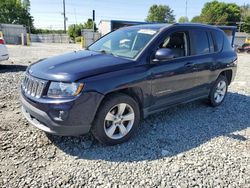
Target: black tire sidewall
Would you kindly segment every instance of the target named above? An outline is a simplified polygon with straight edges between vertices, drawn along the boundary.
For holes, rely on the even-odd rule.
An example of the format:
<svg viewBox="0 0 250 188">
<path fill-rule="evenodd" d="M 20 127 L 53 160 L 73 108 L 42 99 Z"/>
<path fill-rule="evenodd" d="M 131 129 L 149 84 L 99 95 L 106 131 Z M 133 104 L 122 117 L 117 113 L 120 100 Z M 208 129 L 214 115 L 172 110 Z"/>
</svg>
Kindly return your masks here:
<svg viewBox="0 0 250 188">
<path fill-rule="evenodd" d="M 134 133 L 138 127 L 140 120 L 140 112 L 138 103 L 132 98 L 124 94 L 115 94 L 106 98 L 100 106 L 95 118 L 92 129 L 91 131 L 95 138 L 102 143 L 108 145 L 113 145 L 122 143 L 128 140 Z M 130 105 L 133 109 L 135 114 L 135 118 L 133 126 L 127 135 L 120 139 L 112 139 L 106 135 L 104 128 L 104 124 L 105 118 L 107 114 L 111 109 L 111 108 L 120 103 L 125 103 Z"/>
<path fill-rule="evenodd" d="M 228 91 L 228 81 L 226 77 L 221 75 L 220 75 L 216 81 L 215 82 L 212 88 L 211 89 L 209 97 L 210 103 L 210 104 L 215 107 L 221 105 L 224 101 L 227 95 Z M 214 95 L 216 91 L 218 83 L 221 81 L 223 81 L 221 80 L 225 81 L 226 85 L 226 92 L 224 97 L 222 101 L 218 103 L 215 100 Z"/>
</svg>

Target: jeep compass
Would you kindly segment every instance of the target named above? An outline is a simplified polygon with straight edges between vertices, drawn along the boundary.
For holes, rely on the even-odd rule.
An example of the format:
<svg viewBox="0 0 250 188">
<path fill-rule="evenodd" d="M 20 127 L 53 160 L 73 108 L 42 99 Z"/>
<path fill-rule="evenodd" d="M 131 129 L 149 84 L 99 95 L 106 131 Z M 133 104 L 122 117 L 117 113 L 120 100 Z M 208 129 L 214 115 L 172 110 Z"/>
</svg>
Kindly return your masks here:
<svg viewBox="0 0 250 188">
<path fill-rule="evenodd" d="M 22 112 L 29 122 L 38 128 L 48 133 L 65 136 L 80 135 L 91 132 L 98 141 L 109 145 L 118 144 L 128 140 L 138 127 L 141 119 L 174 105 L 200 99 L 208 99 L 209 103 L 214 107 L 222 104 L 226 96 L 228 87 L 235 77 L 237 62 L 237 56 L 232 47 L 236 28 L 232 27 L 221 27 L 198 24 L 146 24 L 119 29 L 104 36 L 91 45 L 86 49 L 38 61 L 27 68 L 21 87 Z"/>
</svg>

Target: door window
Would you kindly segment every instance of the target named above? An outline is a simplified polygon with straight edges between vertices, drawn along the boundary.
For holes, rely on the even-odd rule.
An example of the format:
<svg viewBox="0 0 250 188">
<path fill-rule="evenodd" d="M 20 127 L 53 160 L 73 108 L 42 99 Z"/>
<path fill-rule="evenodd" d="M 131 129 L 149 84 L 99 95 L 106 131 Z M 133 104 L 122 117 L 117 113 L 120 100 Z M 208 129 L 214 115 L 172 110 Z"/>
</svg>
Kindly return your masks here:
<svg viewBox="0 0 250 188">
<path fill-rule="evenodd" d="M 224 39 L 222 32 L 216 31 L 214 31 L 213 34 L 215 42 L 215 51 L 218 52 L 222 50 L 223 46 L 223 37 Z"/>
<path fill-rule="evenodd" d="M 192 47 L 193 47 L 192 51 L 192 55 L 199 55 L 208 54 L 210 51 L 209 43 L 208 41 L 208 37 L 206 31 L 198 30 L 193 30 L 192 33 Z"/>
<path fill-rule="evenodd" d="M 159 48 L 167 48 L 172 50 L 174 54 L 174 58 L 178 58 L 183 57 L 188 55 L 188 40 L 186 32 L 176 32 L 170 35 L 166 38 L 164 40 L 160 45 Z"/>
<path fill-rule="evenodd" d="M 206 33 L 208 34 L 209 43 L 210 47 L 210 53 L 214 53 L 215 52 L 214 48 L 214 44 L 212 36 L 212 33 L 210 32 Z"/>
</svg>

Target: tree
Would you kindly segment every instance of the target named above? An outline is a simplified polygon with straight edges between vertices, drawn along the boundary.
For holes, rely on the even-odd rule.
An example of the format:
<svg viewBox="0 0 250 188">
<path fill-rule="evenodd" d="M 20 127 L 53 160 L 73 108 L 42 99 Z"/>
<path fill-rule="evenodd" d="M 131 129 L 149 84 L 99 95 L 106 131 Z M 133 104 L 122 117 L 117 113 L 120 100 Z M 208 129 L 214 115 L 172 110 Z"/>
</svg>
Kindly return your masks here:
<svg viewBox="0 0 250 188">
<path fill-rule="evenodd" d="M 194 16 L 191 21 L 191 22 L 196 23 L 201 23 L 202 21 L 201 22 L 201 17 L 199 16 Z"/>
<path fill-rule="evenodd" d="M 180 17 L 178 22 L 181 23 L 185 23 L 189 22 L 189 21 L 188 17 L 183 16 L 181 17 Z"/>
<path fill-rule="evenodd" d="M 1 0 L 0 3 L 0 23 L 16 24 L 20 24 L 25 26 L 27 27 L 31 27 L 32 30 L 33 28 L 33 18 L 28 11 L 22 5 L 20 0 Z"/>
<path fill-rule="evenodd" d="M 242 20 L 243 20 L 249 16 L 250 16 L 250 4 L 245 4 L 247 5 L 244 5 L 240 7 L 241 11 L 241 16 Z"/>
<path fill-rule="evenodd" d="M 241 21 L 243 21 L 242 30 L 245 32 L 250 33 L 250 4 L 245 4 L 247 5 L 243 5 L 241 8 Z"/>
<path fill-rule="evenodd" d="M 43 29 L 35 29 L 31 32 L 34 34 L 64 34 L 64 30 L 57 30 Z"/>
<path fill-rule="evenodd" d="M 69 36 L 70 36 L 70 37 L 73 41 L 76 37 L 81 36 L 81 30 L 84 28 L 82 24 L 73 24 L 69 26 L 67 31 Z"/>
<path fill-rule="evenodd" d="M 20 6 L 21 4 L 21 0 L 17 0 L 15 1 L 16 5 Z"/>
<path fill-rule="evenodd" d="M 93 29 L 93 23 L 92 19 L 88 19 L 87 22 L 84 23 L 83 28 L 86 29 Z M 96 24 L 94 26 L 96 32 L 97 29 Z"/>
<path fill-rule="evenodd" d="M 249 33 L 250 33 L 250 16 L 249 16 L 244 19 L 244 23 L 242 27 L 243 31 Z"/>
<path fill-rule="evenodd" d="M 22 4 L 23 8 L 24 8 L 29 11 L 30 11 L 30 0 L 23 0 Z"/>
<path fill-rule="evenodd" d="M 235 25 L 237 24 L 235 23 L 240 21 L 241 14 L 240 13 L 240 7 L 234 3 L 227 3 L 215 1 L 213 1 L 205 4 L 201 12 L 200 19 L 201 22 L 209 24 L 224 25 Z"/>
<path fill-rule="evenodd" d="M 68 31 L 67 32 L 71 39 L 74 40 L 78 37 L 81 36 L 81 30 L 84 29 L 93 29 L 93 24 L 92 19 L 88 19 L 87 22 L 86 22 L 83 24 L 75 24 L 71 25 L 68 27 Z M 96 25 L 95 23 L 95 31 L 97 30 Z"/>
<path fill-rule="evenodd" d="M 151 6 L 149 10 L 148 15 L 146 19 L 147 22 L 151 22 L 166 23 L 171 23 L 175 22 L 175 17 L 173 13 L 173 11 L 169 6 L 165 5 L 158 5 L 154 4 L 156 5 Z"/>
</svg>

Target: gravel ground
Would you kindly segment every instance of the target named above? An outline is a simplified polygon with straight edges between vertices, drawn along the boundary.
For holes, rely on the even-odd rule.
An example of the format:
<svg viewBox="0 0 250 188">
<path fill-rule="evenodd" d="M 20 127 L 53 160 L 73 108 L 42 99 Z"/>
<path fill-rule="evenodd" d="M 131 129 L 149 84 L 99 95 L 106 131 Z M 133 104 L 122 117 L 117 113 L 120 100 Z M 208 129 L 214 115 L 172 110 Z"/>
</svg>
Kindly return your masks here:
<svg viewBox="0 0 250 188">
<path fill-rule="evenodd" d="M 0 63 L 0 156 L 0 187 L 126 187 L 246 187 L 250 188 L 250 65 L 250 56 L 246 54 L 239 54 L 238 73 L 234 83 L 230 86 L 229 93 L 223 105 L 217 108 L 209 107 L 201 101 L 175 107 L 149 117 L 141 123 L 140 129 L 133 139 L 124 144 L 110 147 L 104 146 L 98 143 L 89 135 L 81 137 L 60 137 L 48 135 L 30 125 L 21 115 L 18 90 L 26 65 L 39 59 L 69 51 L 76 50 L 80 47 L 76 45 L 35 44 L 31 47 L 8 46 L 10 52 L 11 60 Z"/>
</svg>

